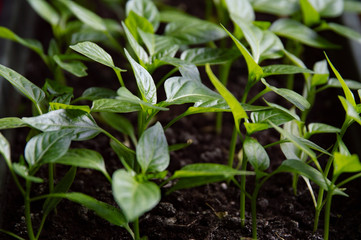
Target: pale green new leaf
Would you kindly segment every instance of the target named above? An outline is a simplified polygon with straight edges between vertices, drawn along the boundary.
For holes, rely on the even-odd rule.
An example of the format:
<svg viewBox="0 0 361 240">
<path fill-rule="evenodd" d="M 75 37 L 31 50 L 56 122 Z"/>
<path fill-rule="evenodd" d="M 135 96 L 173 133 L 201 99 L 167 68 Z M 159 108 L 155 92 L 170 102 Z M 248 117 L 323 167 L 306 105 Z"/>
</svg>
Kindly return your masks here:
<svg viewBox="0 0 361 240">
<path fill-rule="evenodd" d="M 326 84 L 328 80 L 329 76 L 329 74 L 327 62 L 326 60 L 321 60 L 323 61 L 319 61 L 314 64 L 314 74 L 313 74 L 311 82 L 312 86 L 316 86 L 324 84 Z M 336 81 L 338 82 L 337 79 Z M 361 87 L 361 84 L 360 85 Z"/>
<path fill-rule="evenodd" d="M 312 0 L 300 0 L 300 4 L 302 11 L 303 19 L 304 23 L 308 26 L 311 26 L 319 23 L 320 21 L 320 15 L 319 13 L 310 2 L 312 2 Z"/>
<path fill-rule="evenodd" d="M 72 130 L 73 136 L 73 140 L 85 140 L 90 139 L 94 137 L 103 131 L 96 123 L 91 115 L 83 111 L 79 110 L 61 109 L 62 110 L 57 110 L 44 114 L 35 117 L 21 118 L 24 122 L 32 127 L 44 132 L 54 131 L 58 131 L 64 129 L 68 129 Z"/>
<path fill-rule="evenodd" d="M 265 77 L 275 75 L 291 75 L 299 73 L 312 73 L 314 72 L 306 68 L 300 67 L 293 65 L 281 65 L 275 64 L 277 65 L 270 65 L 263 67 L 262 66 L 263 72 L 263 77 Z"/>
<path fill-rule="evenodd" d="M 141 30 L 145 32 L 153 34 L 154 33 L 154 29 L 152 24 L 145 18 L 139 15 L 132 11 L 131 10 L 128 14 L 127 18 L 124 21 L 124 22 L 133 36 L 137 41 L 138 42 L 140 42 L 140 38 L 139 35 L 138 30 Z"/>
<path fill-rule="evenodd" d="M 127 2 L 126 7 L 126 12 L 128 16 L 131 11 L 132 11 L 141 16 L 145 18 L 152 24 L 155 31 L 158 29 L 160 19 L 159 12 L 155 4 L 150 0 L 131 0 Z"/>
<path fill-rule="evenodd" d="M 147 53 L 144 49 L 137 41 L 132 34 L 124 22 L 122 22 L 122 24 L 124 31 L 129 43 L 132 48 L 134 52 L 137 56 L 141 64 L 146 64 L 150 62 L 150 58 Z"/>
<path fill-rule="evenodd" d="M 299 22 L 291 19 L 282 18 L 277 20 L 271 25 L 270 30 L 276 34 L 280 36 L 292 39 L 300 42 L 309 46 L 323 49 L 330 48 L 337 48 L 338 46 L 330 42 L 326 39 L 317 34 L 315 31 Z"/>
<path fill-rule="evenodd" d="M 25 148 L 25 159 L 31 168 L 35 165 L 41 165 L 45 163 L 51 162 L 55 162 L 59 158 L 63 156 L 69 149 L 72 138 L 72 132 L 69 130 L 62 130 L 58 131 L 45 132 L 37 135 L 30 139 Z"/>
<path fill-rule="evenodd" d="M 141 216 L 146 212 L 150 210 L 156 206 L 160 200 L 161 196 L 160 189 L 155 183 L 146 181 L 147 182 L 138 182 L 134 175 L 122 169 L 116 171 L 113 175 L 112 187 L 113 195 L 115 200 L 122 210 L 128 221 L 131 222 Z"/>
<path fill-rule="evenodd" d="M 226 2 L 227 8 L 230 14 L 231 18 L 235 18 L 235 17 L 243 19 L 243 20 L 251 22 L 255 20 L 255 14 L 253 9 L 252 6 L 248 0 L 226 0 Z"/>
<path fill-rule="evenodd" d="M 168 144 L 161 124 L 158 122 L 153 126 L 151 127 L 144 131 L 144 132 L 140 138 L 137 146 L 136 151 L 137 160 L 141 168 L 143 173 L 152 172 L 159 172 L 163 171 L 168 167 L 170 159 L 168 149 Z"/>
<path fill-rule="evenodd" d="M 24 127 L 27 125 L 19 118 L 15 117 L 7 117 L 5 118 L 1 118 L 0 121 L 0 130 L 5 129 L 10 129 Z"/>
<path fill-rule="evenodd" d="M 105 23 L 102 18 L 97 15 L 93 12 L 70 0 L 60 0 L 78 19 L 88 26 L 96 30 L 104 32 L 107 31 L 107 27 Z"/>
<path fill-rule="evenodd" d="M 248 118 L 247 114 L 240 103 L 234 96 L 218 79 L 213 73 L 209 65 L 207 63 L 206 68 L 206 70 L 207 74 L 210 79 L 210 80 L 217 90 L 220 93 L 227 103 L 232 111 L 235 123 L 235 126 L 238 132 L 240 132 L 240 122 L 242 119 L 246 119 Z"/>
<path fill-rule="evenodd" d="M 36 183 L 43 183 L 44 181 L 44 180 L 38 177 L 33 176 L 29 174 L 29 169 L 27 167 L 20 164 L 16 162 L 12 164 L 13 169 L 16 174 L 29 181 Z"/>
<path fill-rule="evenodd" d="M 358 112 L 357 111 L 356 106 L 352 105 L 348 100 L 341 96 L 339 96 L 340 102 L 341 100 L 342 105 L 346 112 L 346 114 L 347 116 L 361 125 L 361 118 Z"/>
<path fill-rule="evenodd" d="M 247 158 L 247 159 L 256 171 L 262 171 L 266 170 L 269 166 L 270 165 L 270 161 L 269 157 L 267 153 L 261 144 L 255 139 L 250 137 L 246 137 L 243 144 L 243 150 Z"/>
<path fill-rule="evenodd" d="M 56 10 L 46 1 L 42 0 L 29 0 L 27 1 L 37 13 L 40 16 L 49 23 L 53 26 L 55 26 L 59 23 L 60 17 L 60 16 Z"/>
<path fill-rule="evenodd" d="M 253 58 L 252 56 L 240 41 L 231 34 L 227 29 L 222 26 L 224 29 L 228 34 L 236 45 L 238 49 L 239 49 L 246 61 L 248 68 L 249 75 L 248 78 L 249 79 L 252 81 L 257 81 L 261 78 L 263 74 L 263 70 L 262 69 Z"/>
<path fill-rule="evenodd" d="M 67 109 L 80 110 L 85 112 L 90 113 L 91 111 L 88 105 L 70 105 L 61 103 L 53 102 L 49 102 L 49 106 L 52 111 L 55 110 L 63 109 Z"/>
<path fill-rule="evenodd" d="M 24 77 L 15 71 L 0 64 L 0 75 L 10 82 L 13 86 L 28 98 L 35 104 L 40 104 L 43 99 L 45 98 L 45 94 L 42 89 L 41 89 Z"/>
<path fill-rule="evenodd" d="M 338 152 L 335 152 L 334 155 L 334 175 L 337 176 L 342 173 L 344 173 L 349 172 L 347 173 L 360 172 L 361 170 L 361 163 L 357 154 L 349 155 L 344 155 Z"/>
<path fill-rule="evenodd" d="M 128 60 L 131 64 L 136 80 L 138 88 L 142 96 L 143 101 L 145 101 L 152 104 L 156 104 L 157 102 L 157 91 L 156 86 L 152 77 L 148 71 L 134 60 L 130 55 L 126 49 L 125 48 L 125 53 L 128 59 Z"/>
<path fill-rule="evenodd" d="M 269 13 L 274 15 L 283 16 L 291 15 L 297 11 L 299 10 L 299 0 L 276 0 L 278 1 L 272 0 L 250 0 L 254 10 L 257 12 L 262 12 Z"/>
</svg>

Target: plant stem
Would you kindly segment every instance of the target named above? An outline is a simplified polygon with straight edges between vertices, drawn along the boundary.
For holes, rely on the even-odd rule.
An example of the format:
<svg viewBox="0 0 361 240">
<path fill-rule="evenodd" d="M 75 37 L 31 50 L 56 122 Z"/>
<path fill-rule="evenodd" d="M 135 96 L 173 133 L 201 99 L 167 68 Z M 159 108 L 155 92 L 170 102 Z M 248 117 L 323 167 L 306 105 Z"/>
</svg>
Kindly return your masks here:
<svg viewBox="0 0 361 240">
<path fill-rule="evenodd" d="M 256 186 L 252 195 L 251 204 L 252 223 L 252 239 L 257 239 L 257 199 L 258 195 L 261 185 L 262 184 L 256 183 Z"/>
<path fill-rule="evenodd" d="M 0 228 L 0 232 L 1 232 L 10 236 L 16 239 L 21 240 L 25 240 L 25 239 L 11 232 L 1 229 Z"/>
<path fill-rule="evenodd" d="M 233 167 L 233 165 L 235 153 L 236 146 L 238 137 L 238 133 L 236 127 L 234 127 L 232 134 L 230 145 L 228 161 L 228 165 L 229 167 Z"/>
<path fill-rule="evenodd" d="M 25 209 L 25 218 L 27 226 L 28 235 L 30 240 L 36 240 L 33 229 L 32 224 L 31 216 L 30 203 L 30 196 L 31 182 L 28 180 L 26 180 L 26 189 L 24 201 Z"/>
<path fill-rule="evenodd" d="M 162 79 L 157 82 L 156 87 L 158 89 L 171 75 L 177 71 L 178 71 L 178 68 L 176 67 L 174 68 L 170 71 L 164 76 L 163 75 Z"/>
<path fill-rule="evenodd" d="M 220 69 L 219 78 L 223 85 L 226 87 L 228 81 L 230 69 L 233 61 L 228 61 L 228 62 L 220 66 Z M 216 114 L 216 131 L 219 135 L 222 131 L 222 126 L 223 116 L 223 112 L 222 114 L 221 112 Z"/>
<path fill-rule="evenodd" d="M 242 228 L 245 227 L 245 211 L 246 193 L 246 177 L 245 175 L 241 175 L 241 180 L 240 185 L 241 183 L 241 189 L 244 189 L 244 191 L 241 191 L 240 194 L 240 212 L 241 224 Z M 241 170 L 244 171 L 246 170 L 247 164 L 247 159 L 244 157 L 242 161 L 242 163 Z"/>
<path fill-rule="evenodd" d="M 48 167 L 49 165 L 49 193 L 52 193 L 54 189 L 54 172 L 55 170 L 54 165 L 56 164 L 52 163 L 49 163 Z"/>
<path fill-rule="evenodd" d="M 137 218 L 133 223 L 133 227 L 135 236 L 135 240 L 140 240 L 139 224 L 139 218 Z"/>
<path fill-rule="evenodd" d="M 331 205 L 333 190 L 330 190 L 327 194 L 326 201 L 324 217 L 324 240 L 328 240 L 329 238 L 329 231 L 330 219 Z"/>
</svg>

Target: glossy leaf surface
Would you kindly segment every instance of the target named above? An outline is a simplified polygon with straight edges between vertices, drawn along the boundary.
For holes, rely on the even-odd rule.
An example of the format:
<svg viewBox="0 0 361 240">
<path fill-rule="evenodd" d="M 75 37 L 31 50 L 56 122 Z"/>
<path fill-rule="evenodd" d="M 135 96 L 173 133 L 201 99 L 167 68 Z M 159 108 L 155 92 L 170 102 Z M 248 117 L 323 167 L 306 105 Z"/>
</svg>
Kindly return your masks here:
<svg viewBox="0 0 361 240">
<path fill-rule="evenodd" d="M 221 64 L 234 59 L 240 55 L 238 53 L 234 51 L 229 49 L 215 48 L 193 48 L 183 51 L 180 58 L 185 61 L 199 66 L 199 65 L 212 64 Z"/>
<path fill-rule="evenodd" d="M 258 171 L 263 171 L 267 169 L 269 167 L 270 161 L 269 157 L 267 153 L 261 144 L 255 139 L 250 137 L 246 137 L 244 142 L 243 144 L 243 148 L 244 152 L 247 157 L 247 159 L 257 172 Z"/>
</svg>

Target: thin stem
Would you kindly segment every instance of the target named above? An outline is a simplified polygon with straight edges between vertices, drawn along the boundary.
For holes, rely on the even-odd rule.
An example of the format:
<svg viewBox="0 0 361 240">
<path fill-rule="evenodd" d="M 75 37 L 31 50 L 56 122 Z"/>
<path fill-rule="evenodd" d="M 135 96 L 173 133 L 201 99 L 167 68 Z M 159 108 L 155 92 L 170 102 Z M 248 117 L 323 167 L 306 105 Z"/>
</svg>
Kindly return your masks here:
<svg viewBox="0 0 361 240">
<path fill-rule="evenodd" d="M 25 218 L 27 227 L 28 235 L 30 240 L 36 240 L 33 229 L 32 224 L 31 216 L 30 203 L 30 196 L 31 182 L 28 180 L 26 180 L 26 189 L 24 201 L 25 209 Z"/>
<path fill-rule="evenodd" d="M 103 129 L 102 132 L 117 143 L 123 150 L 129 153 L 135 154 L 134 153 L 134 151 L 126 146 L 122 143 L 116 138 L 108 132 L 107 131 Z"/>
<path fill-rule="evenodd" d="M 267 88 L 266 88 L 260 92 L 254 97 L 249 101 L 248 100 L 248 104 L 252 104 L 258 99 L 262 96 L 271 91 L 271 89 Z"/>
<path fill-rule="evenodd" d="M 36 239 L 39 239 L 41 233 L 45 223 L 47 217 L 48 216 L 44 214 L 41 221 L 38 231 L 36 237 Z"/>
<path fill-rule="evenodd" d="M 246 193 L 245 195 L 246 189 L 246 176 L 244 175 L 242 175 L 240 185 L 241 183 L 241 189 L 244 189 L 244 191 L 241 191 L 240 194 L 240 212 L 241 224 L 242 228 L 245 227 L 245 211 Z M 244 157 L 242 161 L 242 163 L 241 170 L 244 171 L 246 170 L 247 164 L 247 159 Z"/>
<path fill-rule="evenodd" d="M 25 240 L 25 239 L 11 232 L 1 229 L 0 228 L 0 232 L 1 232 L 10 236 L 16 239 L 21 240 Z"/>
<path fill-rule="evenodd" d="M 140 240 L 139 224 L 139 218 L 137 218 L 133 223 L 133 228 L 135 236 L 135 240 Z"/>
<path fill-rule="evenodd" d="M 228 165 L 229 167 L 233 167 L 235 152 L 238 136 L 238 133 L 236 127 L 234 127 L 232 134 L 230 145 L 230 147 L 228 159 Z"/>
<path fill-rule="evenodd" d="M 49 193 L 52 193 L 54 189 L 54 177 L 55 167 L 54 169 L 55 164 L 53 163 L 49 163 L 48 167 L 49 165 Z"/>
<path fill-rule="evenodd" d="M 324 220 L 324 240 L 328 240 L 329 238 L 329 232 L 330 218 L 331 206 L 332 196 L 333 190 L 331 190 L 327 193 L 325 209 Z"/>
<path fill-rule="evenodd" d="M 261 185 L 258 183 L 256 183 L 256 186 L 252 195 L 251 203 L 251 207 L 252 223 L 252 239 L 257 239 L 257 199 L 258 195 Z"/>
<path fill-rule="evenodd" d="M 160 79 L 156 85 L 157 90 L 165 81 L 166 80 L 174 73 L 179 70 L 178 69 L 176 66 L 175 68 L 174 68 L 165 75 L 163 76 L 161 80 Z"/>
<path fill-rule="evenodd" d="M 322 205 L 324 192 L 324 189 L 320 188 L 319 190 L 317 202 L 317 206 L 315 212 L 314 225 L 313 232 L 316 232 L 317 228 L 318 230 L 318 225 L 320 213 L 322 209 Z"/>
<path fill-rule="evenodd" d="M 123 79 L 121 75 L 121 70 L 117 68 L 113 68 L 114 72 L 115 72 L 118 79 L 120 83 L 121 87 L 125 87 L 125 85 Z"/>
</svg>

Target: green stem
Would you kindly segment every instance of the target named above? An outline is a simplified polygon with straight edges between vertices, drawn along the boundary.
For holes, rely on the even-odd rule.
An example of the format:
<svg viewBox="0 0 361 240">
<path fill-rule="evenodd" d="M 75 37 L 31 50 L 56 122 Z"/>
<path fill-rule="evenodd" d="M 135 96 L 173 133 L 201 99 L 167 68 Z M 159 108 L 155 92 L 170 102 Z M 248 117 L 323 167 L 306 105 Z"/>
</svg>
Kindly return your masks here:
<svg viewBox="0 0 361 240">
<path fill-rule="evenodd" d="M 54 189 L 54 177 L 55 167 L 54 169 L 55 164 L 53 163 L 49 163 L 48 167 L 49 165 L 49 193 L 52 193 Z"/>
<path fill-rule="evenodd" d="M 25 239 L 11 232 L 1 229 L 0 228 L 0 232 L 1 232 L 10 236 L 16 239 L 21 240 L 25 240 Z"/>
<path fill-rule="evenodd" d="M 228 165 L 229 167 L 233 167 L 235 152 L 238 136 L 238 133 L 236 127 L 234 127 L 232 134 L 230 145 L 230 147 L 228 159 Z"/>
<path fill-rule="evenodd" d="M 135 240 L 140 240 L 140 236 L 139 225 L 139 218 L 137 218 L 133 223 L 133 227 L 134 231 L 133 229 L 135 236 Z"/>
<path fill-rule="evenodd" d="M 251 204 L 252 223 L 252 239 L 256 239 L 258 238 L 257 235 L 257 199 L 258 195 L 261 185 L 262 184 L 257 183 L 253 193 L 252 195 Z"/>
<path fill-rule="evenodd" d="M 107 131 L 103 129 L 102 132 L 107 136 L 116 142 L 124 151 L 129 153 L 134 154 L 134 151 L 126 146 L 122 143 L 116 138 L 108 132 Z"/>
<path fill-rule="evenodd" d="M 25 217 L 27 228 L 28 236 L 30 240 L 36 240 L 33 229 L 32 224 L 31 216 L 30 201 L 30 196 L 31 182 L 28 180 L 26 180 L 26 189 L 24 201 L 25 209 Z"/>
<path fill-rule="evenodd" d="M 320 188 L 319 191 L 318 195 L 317 204 L 315 211 L 314 225 L 313 232 L 317 232 L 316 231 L 318 228 L 319 217 L 322 209 L 322 205 L 324 192 L 324 189 Z"/>
<path fill-rule="evenodd" d="M 327 193 L 326 200 L 325 210 L 324 221 L 324 240 L 328 240 L 329 238 L 329 231 L 330 219 L 331 205 L 333 190 L 331 190 Z"/>
<path fill-rule="evenodd" d="M 248 100 L 248 104 L 252 104 L 258 99 L 265 94 L 271 91 L 271 89 L 267 88 L 266 88 L 260 92 L 254 97 L 249 101 Z"/>
<path fill-rule="evenodd" d="M 157 82 L 156 86 L 157 90 L 165 81 L 166 80 L 174 73 L 179 70 L 178 69 L 176 66 L 175 68 L 174 68 L 165 75 L 162 77 L 162 79 Z"/>
<path fill-rule="evenodd" d="M 125 87 L 125 85 L 123 79 L 121 75 L 121 70 L 117 68 L 113 68 L 114 72 L 115 72 L 118 79 L 120 83 L 121 87 Z"/>
<path fill-rule="evenodd" d="M 41 233 L 45 223 L 47 217 L 48 216 L 44 214 L 41 221 L 38 231 L 36 237 L 36 239 L 39 239 Z"/>
<path fill-rule="evenodd" d="M 245 175 L 241 175 L 241 182 L 240 180 L 241 189 L 244 189 L 244 191 L 241 191 L 240 194 L 240 211 L 241 225 L 243 229 L 245 226 L 245 211 L 246 193 L 245 195 L 246 189 L 246 177 Z M 242 163 L 241 170 L 244 171 L 246 170 L 247 164 L 247 159 L 244 157 L 242 161 Z"/>
</svg>

